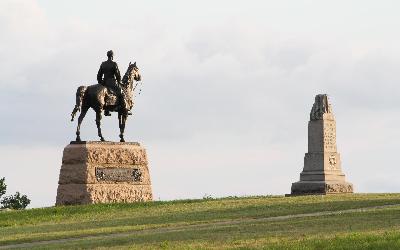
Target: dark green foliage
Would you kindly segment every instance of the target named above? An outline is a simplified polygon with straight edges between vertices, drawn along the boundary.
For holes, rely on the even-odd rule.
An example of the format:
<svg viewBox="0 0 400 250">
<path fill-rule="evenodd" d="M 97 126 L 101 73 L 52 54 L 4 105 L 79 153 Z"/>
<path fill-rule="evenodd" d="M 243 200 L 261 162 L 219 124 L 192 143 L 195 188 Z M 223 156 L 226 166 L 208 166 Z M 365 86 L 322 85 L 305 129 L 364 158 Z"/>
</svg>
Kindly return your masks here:
<svg viewBox="0 0 400 250">
<path fill-rule="evenodd" d="M 0 181 L 0 199 L 6 192 L 7 185 L 5 183 L 5 178 L 1 178 Z"/>
<path fill-rule="evenodd" d="M 22 195 L 18 192 L 17 191 L 15 195 L 7 196 L 2 199 L 0 203 L 2 204 L 1 208 L 18 209 L 25 209 L 30 203 L 30 199 L 28 199 L 26 195 Z M 5 178 L 4 177 L 0 179 L 0 199 L 6 192 L 7 186 L 5 182 Z"/>
<path fill-rule="evenodd" d="M 4 197 L 2 201 L 1 200 L 2 208 L 19 209 L 25 209 L 30 203 L 30 199 L 28 199 L 26 195 L 22 195 L 18 192 L 15 193 L 17 194 L 13 195 Z"/>
</svg>

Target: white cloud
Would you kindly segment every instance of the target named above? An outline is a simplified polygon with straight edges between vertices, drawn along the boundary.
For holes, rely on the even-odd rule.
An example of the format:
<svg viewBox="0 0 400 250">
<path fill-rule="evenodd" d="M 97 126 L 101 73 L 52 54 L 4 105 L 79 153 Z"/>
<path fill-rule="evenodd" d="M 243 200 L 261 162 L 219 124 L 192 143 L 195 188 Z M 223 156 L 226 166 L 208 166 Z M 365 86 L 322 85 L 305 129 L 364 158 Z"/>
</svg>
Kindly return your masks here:
<svg viewBox="0 0 400 250">
<path fill-rule="evenodd" d="M 133 117 L 128 120 L 127 136 L 128 140 L 137 140 L 148 146 L 155 198 L 200 197 L 206 193 L 217 195 L 287 193 L 301 170 L 306 147 L 308 114 L 315 94 L 330 93 L 338 125 L 338 142 L 345 173 L 359 191 L 371 192 L 383 180 L 389 180 L 396 173 L 394 152 L 399 110 L 396 105 L 399 93 L 397 68 L 400 52 L 393 44 L 399 40 L 386 25 L 387 18 L 373 25 L 370 30 L 355 31 L 362 20 L 368 24 L 369 7 L 355 13 L 360 19 L 354 20 L 344 12 L 340 23 L 349 23 L 346 28 L 334 23 L 334 14 L 326 14 L 326 9 L 318 5 L 313 6 L 307 16 L 308 5 L 297 3 L 299 9 L 286 12 L 287 4 L 277 6 L 271 3 L 259 2 L 253 6 L 209 9 L 205 6 L 175 13 L 161 8 L 173 9 L 173 4 L 166 7 L 142 3 L 141 10 L 131 16 L 132 6 L 128 5 L 119 13 L 109 13 L 105 5 L 99 1 L 96 14 L 86 10 L 89 5 L 72 14 L 52 2 L 38 4 L 34 1 L 1 1 L 0 14 L 0 28 L 5 39 L 0 40 L 0 55 L 5 59 L 0 62 L 0 112 L 4 118 L 0 126 L 1 146 L 9 156 L 7 162 L 11 163 L 17 155 L 25 160 L 12 163 L 22 171 L 36 170 L 38 180 L 47 172 L 52 173 L 50 182 L 40 182 L 36 188 L 48 193 L 42 196 L 32 192 L 36 205 L 53 203 L 62 147 L 74 138 L 75 123 L 69 123 L 69 116 L 74 104 L 76 87 L 82 84 L 94 84 L 99 63 L 104 59 L 106 51 L 111 48 L 117 53 L 115 57 L 123 72 L 129 61 L 137 61 L 143 75 L 143 92 L 137 99 Z M 22 184 L 17 173 L 2 165 L 10 186 L 26 188 L 37 183 L 26 178 Z M 119 136 L 115 114 L 111 119 L 103 119 L 105 139 L 117 140 Z M 82 138 L 96 139 L 94 116 L 90 113 L 83 123 Z M 372 177 L 378 172 L 377 165 L 386 166 L 375 183 Z M 313 17 L 325 14 L 318 24 L 313 24 Z M 396 187 L 389 186 L 383 191 L 396 191 Z M 35 158 L 35 154 L 43 155 L 46 160 Z M 373 34 L 379 31 L 381 36 L 378 40 Z M 335 5 L 336 14 L 341 7 Z M 102 18 L 108 13 L 110 18 Z"/>
</svg>

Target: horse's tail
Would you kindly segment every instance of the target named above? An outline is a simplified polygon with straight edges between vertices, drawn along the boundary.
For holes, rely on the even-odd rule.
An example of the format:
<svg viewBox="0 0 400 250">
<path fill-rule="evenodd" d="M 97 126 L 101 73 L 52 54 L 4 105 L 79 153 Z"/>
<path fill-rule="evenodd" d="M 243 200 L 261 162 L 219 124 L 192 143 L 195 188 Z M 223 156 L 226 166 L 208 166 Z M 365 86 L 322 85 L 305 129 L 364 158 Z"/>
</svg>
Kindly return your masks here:
<svg viewBox="0 0 400 250">
<path fill-rule="evenodd" d="M 86 92 L 87 88 L 86 86 L 79 86 L 76 93 L 76 104 L 71 114 L 71 121 L 74 121 L 74 118 L 77 112 L 81 110 L 82 103 Z"/>
</svg>

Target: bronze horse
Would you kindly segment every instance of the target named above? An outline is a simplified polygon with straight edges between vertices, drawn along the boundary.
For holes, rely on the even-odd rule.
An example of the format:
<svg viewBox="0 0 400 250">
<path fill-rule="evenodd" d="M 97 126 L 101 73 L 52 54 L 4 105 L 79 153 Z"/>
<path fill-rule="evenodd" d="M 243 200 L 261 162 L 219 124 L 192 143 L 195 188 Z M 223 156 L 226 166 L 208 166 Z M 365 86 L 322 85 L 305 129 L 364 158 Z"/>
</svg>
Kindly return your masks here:
<svg viewBox="0 0 400 250">
<path fill-rule="evenodd" d="M 79 86 L 76 93 L 76 104 L 71 114 L 72 118 L 71 121 L 73 121 L 76 114 L 79 110 L 81 112 L 78 118 L 78 123 L 76 133 L 76 141 L 81 141 L 80 134 L 80 126 L 89 108 L 92 108 L 96 113 L 96 123 L 98 131 L 98 135 L 101 141 L 105 141 L 101 131 L 101 125 L 102 113 L 106 110 L 118 112 L 118 116 L 120 132 L 120 141 L 124 143 L 124 133 L 126 121 L 128 116 L 127 111 L 122 108 L 120 103 L 124 101 L 119 99 L 115 93 L 100 84 L 97 84 L 89 86 Z M 133 93 L 137 86 L 137 82 L 134 87 L 134 80 L 138 82 L 141 80 L 141 76 L 135 62 L 134 64 L 129 63 L 128 69 L 123 77 L 121 87 L 123 91 L 128 109 L 131 110 L 133 106 Z"/>
</svg>

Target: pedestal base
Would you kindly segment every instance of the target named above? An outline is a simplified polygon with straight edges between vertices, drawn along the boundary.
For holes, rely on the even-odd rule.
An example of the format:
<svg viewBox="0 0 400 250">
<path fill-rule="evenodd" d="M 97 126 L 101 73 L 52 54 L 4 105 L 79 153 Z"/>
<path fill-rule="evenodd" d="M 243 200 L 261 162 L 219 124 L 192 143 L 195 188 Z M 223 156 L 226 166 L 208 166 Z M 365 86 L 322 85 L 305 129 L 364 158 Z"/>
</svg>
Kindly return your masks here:
<svg viewBox="0 0 400 250">
<path fill-rule="evenodd" d="M 300 181 L 292 184 L 291 191 L 291 195 L 296 195 L 319 194 L 330 194 L 349 193 L 353 193 L 353 186 L 351 183 L 345 182 L 318 181 L 317 181 Z"/>
<path fill-rule="evenodd" d="M 62 165 L 60 170 L 59 185 L 57 191 L 56 205 L 90 204 L 95 203 L 130 202 L 147 201 L 152 200 L 152 192 L 146 152 L 144 148 L 138 143 L 96 142 L 71 142 L 71 144 L 64 148 Z"/>
<path fill-rule="evenodd" d="M 87 204 L 98 203 L 123 202 L 132 202 L 147 201 L 152 200 L 152 191 L 150 185 L 142 185 L 120 184 L 64 184 L 59 186 L 57 192 L 57 199 L 56 204 L 59 205 Z"/>
</svg>

